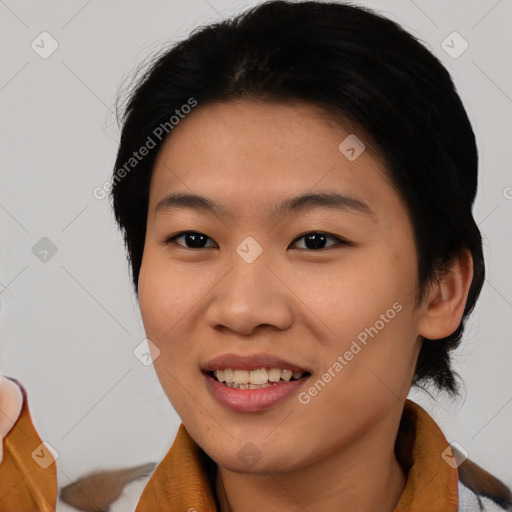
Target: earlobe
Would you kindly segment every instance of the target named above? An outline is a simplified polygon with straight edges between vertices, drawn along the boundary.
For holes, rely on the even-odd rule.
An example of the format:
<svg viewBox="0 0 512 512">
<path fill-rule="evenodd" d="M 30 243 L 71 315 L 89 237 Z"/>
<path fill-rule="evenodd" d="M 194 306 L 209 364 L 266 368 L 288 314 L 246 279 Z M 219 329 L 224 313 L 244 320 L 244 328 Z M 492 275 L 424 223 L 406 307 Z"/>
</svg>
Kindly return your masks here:
<svg viewBox="0 0 512 512">
<path fill-rule="evenodd" d="M 460 255 L 456 257 L 451 267 L 443 275 L 439 276 L 439 283 L 433 284 L 429 294 L 424 303 L 418 327 L 418 334 L 432 340 L 445 338 L 453 333 L 459 325 L 463 315 L 467 300 L 468 293 L 473 279 L 473 259 L 469 249 L 464 249 Z"/>
</svg>

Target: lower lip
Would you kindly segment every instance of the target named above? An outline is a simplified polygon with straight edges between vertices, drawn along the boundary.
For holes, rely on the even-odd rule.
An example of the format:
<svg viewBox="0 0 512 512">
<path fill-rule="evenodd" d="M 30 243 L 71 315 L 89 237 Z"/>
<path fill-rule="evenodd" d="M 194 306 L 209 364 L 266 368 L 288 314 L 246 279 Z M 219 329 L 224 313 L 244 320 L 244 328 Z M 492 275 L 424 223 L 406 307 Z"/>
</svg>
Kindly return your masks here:
<svg viewBox="0 0 512 512">
<path fill-rule="evenodd" d="M 241 389 L 229 388 L 212 377 L 208 374 L 204 374 L 206 379 L 207 387 L 218 402 L 229 409 L 239 412 L 252 412 L 261 411 L 269 408 L 284 400 L 297 391 L 309 377 L 304 377 L 298 380 L 283 382 L 265 388 L 255 389 Z"/>
</svg>

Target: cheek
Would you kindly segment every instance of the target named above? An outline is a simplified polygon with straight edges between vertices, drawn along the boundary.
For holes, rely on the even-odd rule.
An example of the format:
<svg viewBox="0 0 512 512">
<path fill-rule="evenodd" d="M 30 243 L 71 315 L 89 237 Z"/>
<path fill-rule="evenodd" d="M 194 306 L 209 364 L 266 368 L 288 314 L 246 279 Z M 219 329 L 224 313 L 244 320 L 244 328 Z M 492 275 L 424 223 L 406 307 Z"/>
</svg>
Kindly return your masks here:
<svg viewBox="0 0 512 512">
<path fill-rule="evenodd" d="M 357 265 L 340 267 L 338 272 L 323 276 L 316 273 L 314 281 L 303 279 L 297 292 L 307 298 L 309 308 L 314 314 L 308 315 L 313 325 L 317 325 L 326 336 L 317 336 L 319 343 L 323 342 L 323 348 L 316 354 L 321 360 L 320 374 L 330 369 L 337 375 L 329 385 L 330 391 L 324 395 L 324 399 L 351 403 L 351 398 L 365 394 L 376 397 L 380 389 L 385 395 L 390 393 L 386 386 L 400 394 L 408 382 L 414 363 L 417 347 L 415 341 L 417 320 L 413 307 L 416 278 L 415 265 L 405 265 L 411 258 L 414 262 L 414 252 L 404 251 L 397 257 L 396 251 L 376 251 L 363 259 L 358 258 Z"/>
<path fill-rule="evenodd" d="M 324 326 L 323 330 L 328 338 L 338 340 L 342 343 L 357 336 L 361 332 L 379 322 L 379 326 L 389 318 L 396 324 L 395 318 L 399 316 L 393 306 L 397 302 L 403 305 L 405 301 L 411 301 L 408 293 L 414 284 L 413 276 L 407 272 L 400 270 L 400 266 L 395 264 L 392 257 L 380 254 L 376 250 L 374 255 L 355 255 L 352 261 L 347 260 L 335 268 L 324 272 L 319 268 L 311 275 L 307 275 L 294 282 L 294 293 L 308 306 L 303 310 L 306 319 L 308 317 L 320 327 Z M 308 310 L 315 314 L 310 315 Z M 385 318 L 380 320 L 382 314 Z"/>
<path fill-rule="evenodd" d="M 171 266 L 165 257 L 150 248 L 144 255 L 139 280 L 139 303 L 146 336 L 155 346 L 153 364 L 163 388 L 174 407 L 179 411 L 184 408 L 180 403 L 181 395 L 186 395 L 180 382 L 190 382 L 190 376 L 194 371 L 190 363 L 197 360 L 198 344 L 193 342 L 192 330 L 197 323 L 194 318 L 197 313 L 195 309 L 203 296 L 206 285 L 194 280 L 194 273 L 186 272 L 175 265 Z"/>
<path fill-rule="evenodd" d="M 149 250 L 144 255 L 139 278 L 139 305 L 146 335 L 154 346 L 151 350 L 154 368 L 161 385 L 170 403 L 181 417 L 194 416 L 194 408 L 190 406 L 190 397 L 184 389 L 182 382 L 188 382 L 183 372 L 189 372 L 191 366 L 183 363 L 190 358 L 189 343 L 187 336 L 178 336 L 179 322 L 190 308 L 187 302 L 190 296 L 184 279 L 179 277 L 178 273 L 169 271 L 168 266 L 164 264 Z"/>
<path fill-rule="evenodd" d="M 141 313 L 146 333 L 150 339 L 154 338 L 156 344 L 163 343 L 168 337 L 172 336 L 174 329 L 200 299 L 204 285 L 194 279 L 190 272 L 186 272 L 172 266 L 160 256 L 150 250 L 144 254 L 139 280 L 139 301 Z"/>
<path fill-rule="evenodd" d="M 149 339 L 157 343 L 160 337 L 158 333 L 162 331 L 162 322 L 165 317 L 163 313 L 167 310 L 172 311 L 172 304 L 169 298 L 165 293 L 164 283 L 164 279 L 158 279 L 158 268 L 151 264 L 151 260 L 148 257 L 144 256 L 139 278 L 139 304 L 142 318 L 146 333 Z"/>
</svg>

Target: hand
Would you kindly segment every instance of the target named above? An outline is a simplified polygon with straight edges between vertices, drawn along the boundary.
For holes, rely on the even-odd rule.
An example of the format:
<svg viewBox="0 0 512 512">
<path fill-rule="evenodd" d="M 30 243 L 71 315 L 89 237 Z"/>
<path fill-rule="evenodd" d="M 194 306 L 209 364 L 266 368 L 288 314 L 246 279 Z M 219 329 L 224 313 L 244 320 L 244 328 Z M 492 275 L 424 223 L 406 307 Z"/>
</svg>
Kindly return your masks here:
<svg viewBox="0 0 512 512">
<path fill-rule="evenodd" d="M 23 396 L 21 391 L 17 384 L 10 380 L 0 375 L 0 464 L 3 459 L 3 440 L 7 435 L 14 425 L 19 417 L 22 409 L 23 401 Z"/>
</svg>

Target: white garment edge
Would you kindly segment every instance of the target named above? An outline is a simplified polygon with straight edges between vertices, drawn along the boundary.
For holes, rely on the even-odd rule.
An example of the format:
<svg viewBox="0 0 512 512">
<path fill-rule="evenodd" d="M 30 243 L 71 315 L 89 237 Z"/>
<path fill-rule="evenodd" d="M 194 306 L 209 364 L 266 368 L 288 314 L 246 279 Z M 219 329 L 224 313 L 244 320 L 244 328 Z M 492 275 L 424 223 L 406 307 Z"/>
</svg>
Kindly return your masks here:
<svg viewBox="0 0 512 512">
<path fill-rule="evenodd" d="M 459 479 L 458 485 L 459 501 L 458 512 L 502 512 L 505 510 L 490 499 L 485 497 L 479 496 L 469 488 L 462 484 Z M 481 504 L 479 504 L 479 498 Z"/>
</svg>

